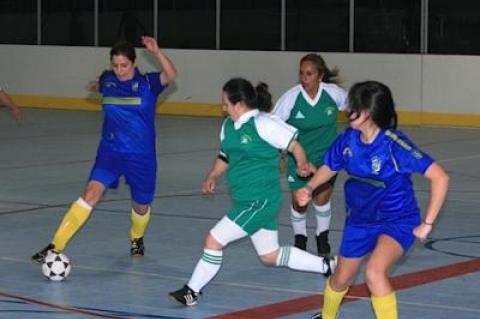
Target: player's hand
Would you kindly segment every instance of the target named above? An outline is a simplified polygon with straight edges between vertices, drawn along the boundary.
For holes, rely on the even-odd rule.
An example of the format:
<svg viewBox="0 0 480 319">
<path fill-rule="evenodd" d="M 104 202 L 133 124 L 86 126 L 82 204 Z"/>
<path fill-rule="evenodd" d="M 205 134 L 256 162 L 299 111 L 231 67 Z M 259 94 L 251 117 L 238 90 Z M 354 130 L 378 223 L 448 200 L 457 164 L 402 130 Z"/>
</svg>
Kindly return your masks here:
<svg viewBox="0 0 480 319">
<path fill-rule="evenodd" d="M 297 201 L 300 206 L 306 206 L 310 201 L 312 197 L 311 191 L 309 188 L 305 187 L 303 187 L 296 192 L 295 196 Z"/>
<path fill-rule="evenodd" d="M 85 87 L 87 91 L 94 93 L 98 92 L 98 88 L 99 84 L 98 80 L 96 80 L 88 82 L 86 86 Z"/>
<path fill-rule="evenodd" d="M 142 36 L 141 39 L 143 44 L 149 52 L 153 53 L 157 53 L 160 49 L 156 40 L 152 37 L 146 36 Z"/>
<path fill-rule="evenodd" d="M 307 177 L 315 173 L 316 169 L 316 167 L 312 164 L 308 162 L 305 163 L 297 165 L 297 175 L 301 177 Z"/>
<path fill-rule="evenodd" d="M 433 227 L 432 225 L 427 225 L 429 224 L 422 223 L 413 230 L 413 232 L 414 236 L 422 242 L 426 241 L 427 238 L 431 231 L 432 231 Z"/>
<path fill-rule="evenodd" d="M 202 185 L 202 192 L 205 194 L 214 193 L 216 188 L 216 180 L 213 178 L 210 177 L 206 179 L 205 180 Z"/>
</svg>

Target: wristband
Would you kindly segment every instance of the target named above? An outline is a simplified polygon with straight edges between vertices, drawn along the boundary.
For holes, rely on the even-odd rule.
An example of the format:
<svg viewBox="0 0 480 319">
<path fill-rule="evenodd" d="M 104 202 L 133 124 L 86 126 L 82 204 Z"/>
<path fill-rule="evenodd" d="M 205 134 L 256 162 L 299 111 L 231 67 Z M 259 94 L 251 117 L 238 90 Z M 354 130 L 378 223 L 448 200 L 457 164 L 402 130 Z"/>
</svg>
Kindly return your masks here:
<svg viewBox="0 0 480 319">
<path fill-rule="evenodd" d="M 423 222 L 422 223 L 429 226 L 433 226 L 433 223 L 429 223 L 425 221 L 427 220 L 423 220 Z"/>
</svg>

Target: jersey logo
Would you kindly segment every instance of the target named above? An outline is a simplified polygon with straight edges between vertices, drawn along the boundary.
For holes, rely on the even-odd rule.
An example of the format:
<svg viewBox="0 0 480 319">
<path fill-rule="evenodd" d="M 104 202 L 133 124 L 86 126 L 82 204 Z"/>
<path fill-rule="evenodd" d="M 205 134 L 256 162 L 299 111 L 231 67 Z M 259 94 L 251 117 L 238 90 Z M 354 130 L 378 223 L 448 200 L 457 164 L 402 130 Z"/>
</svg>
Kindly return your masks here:
<svg viewBox="0 0 480 319">
<path fill-rule="evenodd" d="M 298 111 L 295 116 L 296 119 L 304 119 L 305 117 L 301 111 Z"/>
<path fill-rule="evenodd" d="M 246 134 L 245 134 L 240 137 L 240 143 L 243 144 L 247 144 L 251 142 L 252 141 L 252 137 Z"/>
<path fill-rule="evenodd" d="M 290 182 L 295 182 L 295 178 L 293 176 L 289 175 L 287 178 L 287 181 Z"/>
<path fill-rule="evenodd" d="M 110 88 L 116 87 L 116 83 L 112 82 L 107 82 L 103 85 L 105 85 L 105 87 Z"/>
<path fill-rule="evenodd" d="M 375 156 L 371 158 L 371 162 L 372 174 L 377 175 L 379 175 L 380 169 L 381 171 L 382 162 L 380 158 L 376 156 Z"/>
<path fill-rule="evenodd" d="M 342 154 L 345 156 L 352 157 L 353 155 L 353 154 L 352 150 L 348 147 L 347 147 L 343 149 Z"/>
<path fill-rule="evenodd" d="M 137 92 L 138 91 L 139 83 L 137 82 L 135 82 L 133 83 L 131 88 L 133 92 Z"/>
<path fill-rule="evenodd" d="M 329 116 L 333 115 L 335 110 L 335 108 L 333 107 L 327 107 L 325 111 L 326 115 Z"/>
</svg>

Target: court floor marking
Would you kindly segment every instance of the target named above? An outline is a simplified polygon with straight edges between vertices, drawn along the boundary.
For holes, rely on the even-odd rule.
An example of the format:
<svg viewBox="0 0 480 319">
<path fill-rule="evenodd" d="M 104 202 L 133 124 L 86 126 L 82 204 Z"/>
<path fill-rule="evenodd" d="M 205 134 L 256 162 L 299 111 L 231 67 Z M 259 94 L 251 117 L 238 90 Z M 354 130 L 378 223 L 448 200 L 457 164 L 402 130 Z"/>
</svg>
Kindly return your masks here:
<svg viewBox="0 0 480 319">
<path fill-rule="evenodd" d="M 207 319 L 269 319 L 281 317 L 319 309 L 323 304 L 323 295 L 318 294 L 294 299 L 233 312 L 210 317 Z M 391 278 L 391 282 L 396 291 L 414 287 L 475 272 L 480 271 L 480 258 L 469 261 L 453 264 L 405 274 Z M 368 298 L 370 294 L 365 284 L 359 284 L 351 287 L 344 301 L 348 302 L 357 301 L 359 297 Z"/>
<path fill-rule="evenodd" d="M 0 296 L 5 297 L 11 299 L 20 300 L 29 304 L 34 304 L 65 311 L 67 312 L 81 314 L 91 316 L 104 318 L 119 319 L 125 319 L 124 315 L 122 317 L 105 314 L 100 313 L 69 306 L 43 301 L 36 299 L 31 298 L 5 292 L 0 291 Z"/>
</svg>

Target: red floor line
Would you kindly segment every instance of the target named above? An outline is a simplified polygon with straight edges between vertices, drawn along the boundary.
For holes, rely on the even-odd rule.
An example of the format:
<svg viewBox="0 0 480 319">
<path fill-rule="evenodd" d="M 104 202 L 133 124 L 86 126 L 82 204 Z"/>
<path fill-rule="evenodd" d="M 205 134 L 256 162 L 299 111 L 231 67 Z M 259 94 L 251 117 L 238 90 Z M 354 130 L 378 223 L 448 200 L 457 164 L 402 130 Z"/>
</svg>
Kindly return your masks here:
<svg viewBox="0 0 480 319">
<path fill-rule="evenodd" d="M 13 294 L 0 291 L 0 296 L 12 299 L 19 300 L 23 301 L 27 303 L 45 306 L 56 309 L 65 311 L 67 312 L 81 314 L 89 316 L 105 318 L 116 319 L 124 319 L 129 317 L 122 317 L 105 314 L 100 313 L 92 311 L 85 310 L 74 307 L 67 306 L 43 301 L 34 299 Z"/>
<path fill-rule="evenodd" d="M 210 317 L 207 319 L 270 319 L 319 309 L 323 304 L 323 295 L 317 294 L 277 303 L 265 305 Z M 410 273 L 393 277 L 391 281 L 396 290 L 400 290 L 418 286 L 479 271 L 480 271 L 480 258 L 475 260 L 448 265 Z M 352 286 L 344 302 L 357 301 L 356 297 L 369 297 L 369 292 L 365 284 L 361 284 Z"/>
</svg>

